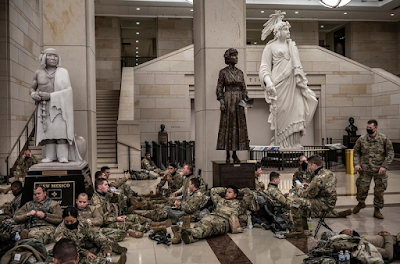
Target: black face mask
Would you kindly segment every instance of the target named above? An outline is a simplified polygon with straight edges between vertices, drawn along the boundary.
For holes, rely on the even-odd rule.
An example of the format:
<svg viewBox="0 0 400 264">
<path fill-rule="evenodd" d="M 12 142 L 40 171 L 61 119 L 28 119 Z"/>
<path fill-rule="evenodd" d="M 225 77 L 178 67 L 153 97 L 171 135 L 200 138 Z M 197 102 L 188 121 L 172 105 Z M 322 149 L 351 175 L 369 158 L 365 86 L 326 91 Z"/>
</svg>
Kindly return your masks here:
<svg viewBox="0 0 400 264">
<path fill-rule="evenodd" d="M 67 224 L 64 223 L 66 227 L 70 230 L 74 230 L 77 229 L 79 222 L 77 219 L 76 223 L 67 225 Z"/>
<path fill-rule="evenodd" d="M 307 163 L 303 161 L 303 163 L 301 165 L 303 171 L 306 171 L 308 167 L 308 163 Z"/>
<path fill-rule="evenodd" d="M 372 135 L 374 132 L 374 130 L 370 129 L 368 129 L 366 130 L 368 134 Z"/>
</svg>

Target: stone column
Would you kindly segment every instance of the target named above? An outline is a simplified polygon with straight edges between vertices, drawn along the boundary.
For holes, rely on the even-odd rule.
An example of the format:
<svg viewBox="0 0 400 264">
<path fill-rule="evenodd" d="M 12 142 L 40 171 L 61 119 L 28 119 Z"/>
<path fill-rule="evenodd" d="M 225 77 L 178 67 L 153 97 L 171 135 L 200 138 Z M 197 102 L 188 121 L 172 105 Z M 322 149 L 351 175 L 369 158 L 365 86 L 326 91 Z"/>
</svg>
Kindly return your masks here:
<svg viewBox="0 0 400 264">
<path fill-rule="evenodd" d="M 43 0 L 43 50 L 49 47 L 53 47 L 59 52 L 61 59 L 61 65 L 69 71 L 74 97 L 74 116 L 75 134 L 84 137 L 88 143 L 87 160 L 93 173 L 97 168 L 97 154 L 96 131 L 96 101 L 95 46 L 95 27 L 94 0 Z"/>
<path fill-rule="evenodd" d="M 212 161 L 217 160 L 225 160 L 225 151 L 216 150 L 220 116 L 219 103 L 216 98 L 216 88 L 219 72 L 225 65 L 223 56 L 225 51 L 229 48 L 236 48 L 238 51 L 239 62 L 236 66 L 246 74 L 246 0 L 195 0 L 194 5 L 194 47 L 195 79 L 195 93 L 196 131 L 195 135 L 196 141 L 196 169 L 202 169 L 202 175 L 211 188 L 212 184 Z M 241 151 L 237 153 L 241 160 L 247 160 L 247 151 Z"/>
</svg>

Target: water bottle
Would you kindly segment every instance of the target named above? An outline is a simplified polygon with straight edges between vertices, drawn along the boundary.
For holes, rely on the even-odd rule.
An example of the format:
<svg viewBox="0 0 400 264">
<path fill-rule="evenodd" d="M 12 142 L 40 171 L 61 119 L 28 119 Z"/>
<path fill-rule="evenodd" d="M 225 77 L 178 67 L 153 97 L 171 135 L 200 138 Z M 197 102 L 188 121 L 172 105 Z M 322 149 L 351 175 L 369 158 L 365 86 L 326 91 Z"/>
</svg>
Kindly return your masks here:
<svg viewBox="0 0 400 264">
<path fill-rule="evenodd" d="M 344 255 L 342 250 L 341 250 L 338 257 L 338 263 L 341 264 L 345 264 L 345 255 Z"/>
<path fill-rule="evenodd" d="M 347 251 L 346 249 L 345 254 L 345 262 L 346 264 L 350 264 L 351 257 L 348 249 Z"/>
<path fill-rule="evenodd" d="M 20 241 L 21 239 L 19 232 L 16 232 L 15 237 L 15 239 L 14 237 L 15 241 Z"/>
<path fill-rule="evenodd" d="M 109 253 L 107 253 L 106 261 L 108 262 L 112 262 L 111 254 Z"/>
<path fill-rule="evenodd" d="M 311 232 L 312 228 L 312 219 L 313 218 L 309 217 L 308 216 L 307 221 L 308 230 Z"/>
<path fill-rule="evenodd" d="M 253 226 L 251 218 L 251 214 L 248 214 L 248 221 L 247 219 L 248 225 L 248 229 L 251 230 L 253 229 Z"/>
</svg>

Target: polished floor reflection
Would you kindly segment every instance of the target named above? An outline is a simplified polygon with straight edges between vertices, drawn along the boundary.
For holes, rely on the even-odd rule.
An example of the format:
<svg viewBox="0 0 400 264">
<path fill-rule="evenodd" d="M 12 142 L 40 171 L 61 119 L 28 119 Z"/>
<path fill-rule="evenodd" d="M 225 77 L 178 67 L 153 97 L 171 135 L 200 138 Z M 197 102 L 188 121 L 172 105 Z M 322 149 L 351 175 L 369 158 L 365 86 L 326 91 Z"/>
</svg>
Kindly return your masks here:
<svg viewBox="0 0 400 264">
<path fill-rule="evenodd" d="M 252 230 L 246 230 L 240 234 L 231 234 L 202 241 L 188 245 L 183 244 L 170 246 L 158 245 L 146 235 L 142 239 L 127 238 L 120 244 L 128 248 L 128 263 L 147 264 L 162 264 L 201 263 L 209 264 L 224 263 L 277 263 L 281 264 L 300 263 L 306 257 L 305 252 L 317 243 L 313 238 L 288 240 L 275 238 L 272 232 L 262 229 L 256 228 Z M 370 194 L 367 199 L 367 208 L 361 210 L 359 214 L 342 219 L 326 219 L 327 224 L 336 232 L 346 228 L 354 229 L 362 235 L 369 234 L 375 234 L 383 230 L 396 234 L 400 231 L 398 220 L 400 216 L 400 171 L 388 171 L 389 179 L 388 188 L 385 194 L 385 207 L 382 212 L 386 219 L 380 220 L 373 218 L 373 184 L 371 184 Z M 338 195 L 337 208 L 341 210 L 347 208 L 351 208 L 358 203 L 355 198 L 356 189 L 355 185 L 356 175 L 347 175 L 343 172 L 336 172 L 337 180 L 337 191 Z M 148 181 L 131 181 L 130 184 L 134 190 L 140 193 L 146 193 L 155 189 L 158 179 Z M 281 173 L 281 189 L 286 193 L 290 188 L 293 171 L 286 170 Z M 0 204 L 12 199 L 11 193 L 6 195 L 0 194 Z M 262 175 L 263 182 L 268 184 L 268 172 Z M 313 219 L 313 226 L 316 227 L 318 219 Z M 318 237 L 326 230 L 322 227 Z M 119 256 L 114 254 L 113 259 L 117 260 Z M 172 234 L 170 227 L 168 231 Z M 53 247 L 49 244 L 48 248 Z"/>
</svg>

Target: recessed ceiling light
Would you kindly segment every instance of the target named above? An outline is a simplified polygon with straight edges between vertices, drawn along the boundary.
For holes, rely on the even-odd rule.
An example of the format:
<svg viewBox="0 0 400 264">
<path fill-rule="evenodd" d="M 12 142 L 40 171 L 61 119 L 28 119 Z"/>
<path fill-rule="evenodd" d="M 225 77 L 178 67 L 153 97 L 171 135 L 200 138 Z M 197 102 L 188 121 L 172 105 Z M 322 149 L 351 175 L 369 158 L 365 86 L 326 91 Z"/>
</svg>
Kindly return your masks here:
<svg viewBox="0 0 400 264">
<path fill-rule="evenodd" d="M 140 56 L 136 55 L 136 59 L 137 58 Z"/>
<path fill-rule="evenodd" d="M 136 25 L 139 25 L 140 23 L 141 22 L 136 22 Z"/>
<path fill-rule="evenodd" d="M 139 6 L 138 8 L 136 8 L 137 11 L 141 11 L 140 10 Z"/>
<path fill-rule="evenodd" d="M 345 15 L 347 15 L 347 12 L 342 13 Z"/>
<path fill-rule="evenodd" d="M 137 32 L 135 33 L 138 35 L 141 33 Z"/>
<path fill-rule="evenodd" d="M 324 28 L 324 25 L 319 26 L 322 28 Z"/>
<path fill-rule="evenodd" d="M 257 45 L 257 42 L 254 42 L 254 45 Z"/>
<path fill-rule="evenodd" d="M 138 61 L 138 59 L 135 60 Z"/>
<path fill-rule="evenodd" d="M 299 14 L 299 12 L 297 11 L 295 11 L 295 14 Z"/>
<path fill-rule="evenodd" d="M 391 12 L 391 16 L 394 16 L 396 14 L 392 13 Z"/>
<path fill-rule="evenodd" d="M 139 49 L 139 47 L 136 47 L 136 49 Z"/>
<path fill-rule="evenodd" d="M 266 12 L 262 10 L 261 13 L 262 13 Z"/>
<path fill-rule="evenodd" d="M 139 43 L 139 40 L 136 40 L 136 43 Z"/>
<path fill-rule="evenodd" d="M 136 63 L 136 67 L 138 64 L 139 63 Z"/>
<path fill-rule="evenodd" d="M 140 51 L 136 51 L 136 54 L 140 53 L 138 52 Z"/>
<path fill-rule="evenodd" d="M 193 9 L 190 9 L 191 12 L 193 12 Z"/>
</svg>

